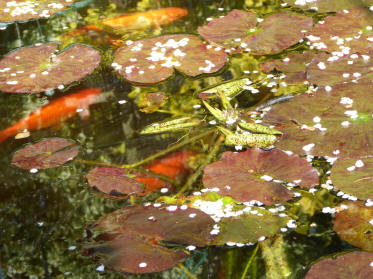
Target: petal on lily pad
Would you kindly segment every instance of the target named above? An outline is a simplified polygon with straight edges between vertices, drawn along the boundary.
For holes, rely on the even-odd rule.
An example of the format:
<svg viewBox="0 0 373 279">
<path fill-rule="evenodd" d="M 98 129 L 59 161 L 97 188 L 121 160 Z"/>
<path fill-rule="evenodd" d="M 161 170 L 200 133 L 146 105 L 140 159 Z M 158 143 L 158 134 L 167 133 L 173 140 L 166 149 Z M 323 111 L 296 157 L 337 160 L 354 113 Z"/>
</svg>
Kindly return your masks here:
<svg viewBox="0 0 373 279">
<path fill-rule="evenodd" d="M 213 73 L 221 69 L 225 64 L 227 60 L 227 55 L 222 49 L 216 48 L 209 48 L 207 44 L 194 35 L 181 34 L 169 35 L 139 40 L 134 42 L 130 42 L 127 46 L 121 48 L 116 52 L 112 67 L 128 80 L 128 81 L 141 84 L 153 84 L 165 80 L 173 75 L 175 69 L 186 75 L 195 77 L 202 74 Z"/>
<path fill-rule="evenodd" d="M 37 93 L 55 89 L 61 86 L 70 84 L 83 78 L 92 72 L 100 63 L 101 57 L 98 51 L 90 47 L 79 44 L 73 45 L 67 48 L 60 53 L 56 53 L 58 44 L 53 43 L 44 44 L 20 48 L 6 55 L 0 62 L 0 91 L 12 93 Z"/>
<path fill-rule="evenodd" d="M 72 5 L 73 5 L 75 0 L 40 0 L 36 1 L 22 0 L 2 0 L 0 3 L 0 22 L 5 22 L 26 21 L 32 19 L 44 18 L 48 18 L 52 15 L 63 10 Z"/>
<path fill-rule="evenodd" d="M 281 184 L 287 182 L 297 184 L 304 188 L 310 188 L 318 184 L 318 172 L 304 159 L 292 154 L 288 154 L 278 149 L 267 151 L 257 148 L 252 148 L 244 152 L 238 153 L 224 152 L 220 160 L 209 165 L 204 169 L 203 182 L 205 188 L 213 189 L 217 189 L 219 195 L 223 195 L 230 196 L 239 201 L 244 202 L 256 200 L 268 205 L 287 201 L 293 197 L 293 193 Z"/>
<path fill-rule="evenodd" d="M 369 82 L 372 80 L 373 72 L 373 60 L 367 55 L 361 55 L 355 54 L 342 57 L 335 60 L 336 56 L 329 55 L 324 53 L 319 53 L 312 61 L 308 67 L 307 72 L 307 79 L 310 83 L 322 86 L 332 86 L 336 84 L 340 84 L 350 82 L 358 83 L 365 82 Z"/>
<path fill-rule="evenodd" d="M 320 50 L 324 50 L 334 54 L 337 56 L 343 56 L 344 54 L 363 53 L 370 53 L 373 49 L 373 30 L 370 29 L 373 25 L 373 20 L 371 12 L 367 9 L 357 8 L 351 10 L 340 12 L 335 15 L 330 15 L 323 21 L 314 26 L 314 28 L 307 33 L 307 38 L 309 39 L 311 47 Z"/>
<path fill-rule="evenodd" d="M 226 48 L 231 48 L 232 52 L 248 51 L 256 55 L 263 55 L 275 53 L 283 50 L 299 42 L 305 36 L 305 32 L 313 26 L 313 22 L 311 18 L 302 15 L 285 12 L 281 12 L 270 15 L 263 20 L 256 19 L 256 14 L 249 12 L 234 10 L 224 17 L 213 20 L 206 25 L 198 28 L 199 34 L 211 43 Z"/>
<path fill-rule="evenodd" d="M 34 144 L 25 147 L 15 152 L 12 159 L 12 164 L 20 168 L 29 170 L 34 169 L 44 169 L 56 167 L 60 166 L 76 157 L 79 151 L 79 147 L 72 142 L 61 138 L 55 138 L 51 139 L 46 139 Z"/>
<path fill-rule="evenodd" d="M 368 7 L 373 5 L 373 0 L 299 0 L 283 0 L 288 4 L 295 7 L 300 8 L 304 10 L 313 10 L 321 13 L 332 12 L 337 12 L 339 11 L 362 7 Z"/>
<path fill-rule="evenodd" d="M 289 101 L 275 105 L 269 112 L 265 114 L 263 124 L 268 125 L 274 125 L 277 130 L 283 132 L 282 138 L 275 145 L 284 150 L 289 150 L 298 154 L 318 156 L 343 157 L 356 157 L 373 155 L 373 128 L 372 123 L 373 105 L 372 84 L 360 84 L 350 83 L 348 84 L 343 84 L 328 88 L 321 89 L 314 93 L 310 94 L 304 94 L 296 96 Z"/>
<path fill-rule="evenodd" d="M 373 199 L 373 190 L 372 186 L 373 176 L 373 157 L 367 157 L 369 158 L 363 157 L 365 158 L 342 159 L 338 159 L 334 164 L 332 169 L 331 178 L 335 187 L 336 188 L 347 194 L 352 195 L 360 199 Z"/>
<path fill-rule="evenodd" d="M 367 251 L 373 251 L 373 207 L 369 207 L 365 206 L 364 202 L 358 201 L 360 202 L 346 202 L 339 205 L 339 212 L 336 214 L 333 229 L 338 235 L 341 239 L 355 246 Z"/>
<path fill-rule="evenodd" d="M 306 70 L 308 65 L 312 60 L 316 54 L 310 51 L 307 51 L 303 53 L 294 53 L 287 56 L 281 60 L 271 60 L 264 63 L 260 65 L 260 69 L 264 72 L 269 72 L 274 70 L 279 71 L 287 76 L 283 80 L 289 84 L 298 84 L 302 83 L 307 80 L 306 75 Z"/>
<path fill-rule="evenodd" d="M 348 278 L 361 279 L 373 278 L 373 269 L 371 263 L 373 260 L 373 253 L 365 252 L 361 252 L 355 251 L 353 252 L 347 253 L 337 256 L 333 255 L 332 257 L 322 260 L 313 265 L 307 273 L 304 279 L 317 279 L 321 278 L 336 279 Z"/>
<path fill-rule="evenodd" d="M 86 177 L 90 186 L 95 187 L 102 192 L 107 194 L 116 196 L 116 195 L 120 196 L 143 192 L 143 185 L 139 182 L 133 178 L 131 178 L 125 173 L 124 169 L 117 168 L 103 167 L 98 167 L 89 171 Z"/>
</svg>

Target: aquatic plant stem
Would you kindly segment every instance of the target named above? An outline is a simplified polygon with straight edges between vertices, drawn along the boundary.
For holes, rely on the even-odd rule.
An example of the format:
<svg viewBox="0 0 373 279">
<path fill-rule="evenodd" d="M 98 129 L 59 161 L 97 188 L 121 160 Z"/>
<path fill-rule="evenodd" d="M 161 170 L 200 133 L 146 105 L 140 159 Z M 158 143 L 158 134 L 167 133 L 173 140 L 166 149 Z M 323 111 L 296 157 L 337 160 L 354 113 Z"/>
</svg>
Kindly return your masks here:
<svg viewBox="0 0 373 279">
<path fill-rule="evenodd" d="M 220 147 L 225 137 L 224 135 L 220 135 L 218 139 L 215 143 L 211 150 L 204 161 L 202 163 L 194 173 L 188 177 L 188 179 L 184 185 L 174 197 L 177 197 L 181 195 L 191 187 L 195 180 L 199 177 L 206 165 L 208 165 L 213 159 L 219 150 Z"/>
<path fill-rule="evenodd" d="M 241 279 L 245 279 L 247 272 L 249 268 L 250 267 L 253 260 L 257 253 L 259 246 L 259 244 L 256 244 L 256 246 L 249 259 L 242 274 Z"/>
<path fill-rule="evenodd" d="M 178 149 L 184 146 L 185 145 L 195 141 L 208 135 L 216 131 L 216 129 L 212 129 L 205 131 L 205 132 L 185 140 L 168 148 L 146 158 L 136 163 L 127 165 L 128 164 L 121 165 L 122 168 L 133 168 L 141 165 L 151 161 L 168 153 Z"/>
<path fill-rule="evenodd" d="M 180 263 L 179 265 L 178 265 L 180 269 L 184 271 L 188 276 L 190 279 L 197 279 L 184 265 Z"/>
</svg>

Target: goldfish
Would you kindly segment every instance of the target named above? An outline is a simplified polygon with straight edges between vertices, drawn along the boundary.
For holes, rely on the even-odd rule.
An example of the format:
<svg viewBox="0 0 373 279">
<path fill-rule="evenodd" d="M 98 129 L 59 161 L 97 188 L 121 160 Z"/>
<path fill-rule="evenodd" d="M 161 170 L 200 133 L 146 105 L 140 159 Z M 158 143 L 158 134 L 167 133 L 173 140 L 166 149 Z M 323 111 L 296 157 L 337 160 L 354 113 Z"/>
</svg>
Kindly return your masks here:
<svg viewBox="0 0 373 279">
<path fill-rule="evenodd" d="M 151 27 L 158 27 L 162 25 L 168 24 L 185 16 L 189 13 L 187 10 L 181 8 L 171 7 L 143 12 L 139 12 L 128 14 L 113 18 L 104 20 L 102 21 L 102 25 L 115 29 L 136 30 L 142 30 Z"/>
<path fill-rule="evenodd" d="M 58 125 L 62 122 L 74 116 L 79 113 L 85 118 L 89 117 L 89 113 L 88 106 L 101 100 L 100 95 L 102 93 L 100 89 L 90 88 L 92 89 L 85 89 L 72 94 L 61 97 L 40 108 L 7 129 L 0 131 L 0 143 L 11 137 L 16 135 L 24 131 L 29 131 L 36 130 Z"/>
</svg>

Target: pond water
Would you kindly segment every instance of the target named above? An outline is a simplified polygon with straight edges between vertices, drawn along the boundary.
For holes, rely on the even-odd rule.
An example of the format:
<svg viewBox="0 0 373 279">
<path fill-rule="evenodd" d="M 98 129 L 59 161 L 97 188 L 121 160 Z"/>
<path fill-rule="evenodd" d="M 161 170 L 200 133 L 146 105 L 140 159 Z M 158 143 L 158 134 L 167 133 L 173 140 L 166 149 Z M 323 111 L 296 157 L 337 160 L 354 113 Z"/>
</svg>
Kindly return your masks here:
<svg viewBox="0 0 373 279">
<path fill-rule="evenodd" d="M 322 1 L 239 0 L 235 1 L 189 0 L 159 0 L 13 1 L 0 2 L 0 211 L 0 278 L 326 278 L 340 278 L 350 272 L 352 278 L 373 278 L 372 202 L 373 138 L 371 134 L 373 109 L 370 56 L 373 49 L 373 11 L 370 0 Z M 337 260 L 320 261 L 338 255 Z M 26 14 L 35 18 L 22 18 Z"/>
</svg>

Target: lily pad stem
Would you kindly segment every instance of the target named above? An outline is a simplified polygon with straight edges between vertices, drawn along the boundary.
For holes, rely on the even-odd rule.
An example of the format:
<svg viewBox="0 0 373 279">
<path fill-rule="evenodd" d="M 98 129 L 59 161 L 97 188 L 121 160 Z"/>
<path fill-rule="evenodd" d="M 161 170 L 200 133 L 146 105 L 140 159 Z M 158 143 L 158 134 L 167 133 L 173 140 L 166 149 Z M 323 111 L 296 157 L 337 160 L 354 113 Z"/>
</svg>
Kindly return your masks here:
<svg viewBox="0 0 373 279">
<path fill-rule="evenodd" d="M 259 244 L 257 244 L 248 261 L 242 274 L 241 279 L 245 279 L 247 272 L 249 268 L 250 267 L 253 260 L 257 253 L 259 246 Z"/>
<path fill-rule="evenodd" d="M 180 263 L 179 265 L 178 265 L 181 270 L 185 272 L 187 276 L 191 279 L 197 279 L 196 276 L 193 275 L 184 265 Z"/>
</svg>

